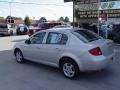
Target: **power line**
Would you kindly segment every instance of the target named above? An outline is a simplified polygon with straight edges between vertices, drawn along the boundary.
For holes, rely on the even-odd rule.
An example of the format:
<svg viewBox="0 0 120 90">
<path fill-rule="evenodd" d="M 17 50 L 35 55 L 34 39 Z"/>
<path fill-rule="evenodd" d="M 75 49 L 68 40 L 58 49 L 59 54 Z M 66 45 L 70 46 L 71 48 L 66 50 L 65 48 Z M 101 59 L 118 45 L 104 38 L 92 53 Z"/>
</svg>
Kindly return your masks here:
<svg viewBox="0 0 120 90">
<path fill-rule="evenodd" d="M 4 1 L 0 1 L 0 2 L 7 3 L 11 3 L 22 4 L 35 5 L 43 5 L 44 6 L 48 5 L 51 6 L 49 5 L 54 6 L 66 6 L 66 5 L 58 4 L 46 4 L 34 3 L 28 3 L 20 2 L 16 2 Z M 71 5 L 67 5 L 68 6 L 73 6 Z"/>
</svg>

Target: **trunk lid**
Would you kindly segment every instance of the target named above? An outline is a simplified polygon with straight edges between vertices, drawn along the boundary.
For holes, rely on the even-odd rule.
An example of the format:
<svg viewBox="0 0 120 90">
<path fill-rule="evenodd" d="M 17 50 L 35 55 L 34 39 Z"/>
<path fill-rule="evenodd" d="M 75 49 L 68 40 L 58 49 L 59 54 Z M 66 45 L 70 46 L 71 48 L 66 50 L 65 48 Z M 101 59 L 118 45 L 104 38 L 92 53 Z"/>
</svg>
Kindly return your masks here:
<svg viewBox="0 0 120 90">
<path fill-rule="evenodd" d="M 89 42 L 89 44 L 96 45 L 101 49 L 102 53 L 104 56 L 108 56 L 112 54 L 113 54 L 113 44 L 114 44 L 112 40 L 104 39 L 100 39 L 98 40 L 94 40 L 96 41 Z"/>
</svg>

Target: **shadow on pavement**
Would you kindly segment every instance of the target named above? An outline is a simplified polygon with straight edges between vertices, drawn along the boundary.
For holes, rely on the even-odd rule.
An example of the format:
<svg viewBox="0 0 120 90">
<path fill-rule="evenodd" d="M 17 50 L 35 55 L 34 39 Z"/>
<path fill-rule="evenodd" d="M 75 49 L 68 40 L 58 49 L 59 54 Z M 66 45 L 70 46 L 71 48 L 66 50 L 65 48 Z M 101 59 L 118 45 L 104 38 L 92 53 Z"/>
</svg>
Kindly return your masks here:
<svg viewBox="0 0 120 90">
<path fill-rule="evenodd" d="M 13 51 L 11 50 L 7 50 L 3 51 L 0 51 L 0 79 L 2 84 L 3 85 L 9 85 L 13 86 L 13 84 L 11 83 L 7 83 L 8 82 L 15 81 L 13 83 L 17 85 L 17 87 L 21 88 L 21 86 L 24 85 L 24 84 L 33 89 L 28 89 L 31 90 L 35 90 L 34 88 L 39 88 L 40 85 L 45 88 L 52 88 L 50 89 L 45 89 L 48 90 L 77 90 L 80 88 L 82 90 L 93 90 L 91 89 L 100 90 L 119 90 L 120 86 L 119 84 L 120 82 L 120 69 L 119 71 L 120 66 L 118 64 L 116 65 L 112 64 L 107 68 L 103 70 L 94 72 L 84 72 L 80 73 L 79 77 L 74 80 L 70 80 L 66 78 L 60 73 L 59 69 L 57 69 L 53 67 L 48 66 L 37 63 L 36 62 L 28 61 L 26 63 L 22 64 L 17 63 L 13 55 Z M 53 84 L 56 85 L 55 89 L 52 89 L 53 85 L 52 87 Z M 0 87 L 0 90 L 8 90 L 8 88 L 6 89 L 1 89 Z M 6 83 L 3 83 L 2 82 L 4 82 L 7 81 Z M 60 89 L 56 89 L 58 88 L 58 85 Z M 15 89 L 10 89 L 13 90 L 17 90 Z M 78 89 L 74 89 L 74 88 L 78 88 Z M 4 88 L 6 88 L 5 86 Z M 19 90 L 21 90 L 20 88 Z M 22 90 L 24 90 L 23 88 Z M 0 85 L 1 87 L 1 84 Z M 65 86 L 65 89 L 64 88 Z M 64 89 L 61 89 L 62 88 Z M 70 88 L 72 89 L 69 89 Z M 39 89 L 36 89 L 37 90 Z"/>
<path fill-rule="evenodd" d="M 92 81 L 99 81 L 100 83 L 101 80 L 109 78 L 112 74 L 112 71 L 108 68 L 98 71 L 96 71 L 84 72 L 80 73 L 79 79 L 85 79 L 89 81 L 89 80 Z"/>
<path fill-rule="evenodd" d="M 27 62 L 23 64 L 20 64 L 16 62 L 14 57 L 13 55 L 13 51 L 11 50 L 7 50 L 3 51 L 0 51 L 0 67 L 1 65 L 1 64 L 5 64 L 9 66 L 9 64 L 12 64 L 13 69 L 15 67 L 17 70 L 17 67 L 22 68 L 24 67 L 24 69 L 33 68 L 33 70 L 35 69 L 39 70 L 37 69 L 42 70 L 38 72 L 40 73 L 43 72 L 47 72 L 49 74 L 53 74 L 60 76 L 59 73 L 60 75 L 60 73 L 59 69 L 49 66 L 38 63 L 32 61 L 28 61 L 27 59 Z M 82 80 L 89 81 L 93 82 L 96 81 L 103 82 L 101 81 L 109 79 L 112 75 L 113 77 L 114 72 L 113 70 L 115 69 L 110 69 L 113 67 L 109 67 L 105 69 L 104 70 L 92 72 L 93 71 L 89 72 L 81 72 L 78 78 L 76 79 L 80 80 L 78 79 Z"/>
</svg>

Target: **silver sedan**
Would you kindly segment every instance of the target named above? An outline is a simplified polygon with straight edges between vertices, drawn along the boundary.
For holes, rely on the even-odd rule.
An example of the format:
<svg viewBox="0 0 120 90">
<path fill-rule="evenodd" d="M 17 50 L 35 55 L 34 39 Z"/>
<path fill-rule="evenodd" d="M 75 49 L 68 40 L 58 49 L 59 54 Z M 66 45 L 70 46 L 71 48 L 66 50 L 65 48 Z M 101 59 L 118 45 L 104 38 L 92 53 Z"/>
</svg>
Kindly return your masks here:
<svg viewBox="0 0 120 90">
<path fill-rule="evenodd" d="M 40 31 L 30 37 L 28 40 L 17 43 L 14 47 L 14 54 L 16 58 L 17 62 L 22 63 L 26 61 L 27 60 L 25 59 L 30 60 L 44 64 L 60 68 L 60 69 L 67 78 L 71 78 L 70 79 L 75 77 L 78 76 L 80 71 L 88 71 L 99 70 L 103 69 L 107 66 L 108 66 L 110 62 L 113 58 L 114 52 L 113 54 L 112 46 L 113 48 L 113 43 L 111 40 L 105 39 L 102 38 L 89 30 L 87 30 L 80 28 L 53 28 L 51 29 Z"/>
</svg>

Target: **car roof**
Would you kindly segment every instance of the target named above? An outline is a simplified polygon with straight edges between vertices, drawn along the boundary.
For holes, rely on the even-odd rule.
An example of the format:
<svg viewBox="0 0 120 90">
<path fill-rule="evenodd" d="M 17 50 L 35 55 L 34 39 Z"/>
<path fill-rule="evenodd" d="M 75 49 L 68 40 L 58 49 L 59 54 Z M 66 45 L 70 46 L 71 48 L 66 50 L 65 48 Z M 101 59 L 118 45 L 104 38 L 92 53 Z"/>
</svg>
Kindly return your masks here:
<svg viewBox="0 0 120 90">
<path fill-rule="evenodd" d="M 42 32 L 68 32 L 66 33 L 71 32 L 78 30 L 87 30 L 87 29 L 75 27 L 67 27 L 63 28 L 53 28 L 45 30 L 40 31 L 37 33 Z"/>
<path fill-rule="evenodd" d="M 36 33 L 32 35 L 32 36 L 41 32 L 56 32 L 61 33 L 59 32 L 63 33 L 66 33 L 67 34 L 74 31 L 79 30 L 87 30 L 87 29 L 75 27 L 69 27 L 67 28 L 53 28 L 40 31 L 39 31 Z"/>
<path fill-rule="evenodd" d="M 70 25 L 57 25 L 52 28 L 62 28 L 73 27 Z"/>
<path fill-rule="evenodd" d="M 72 27 L 66 27 L 64 28 L 54 28 L 47 30 L 50 31 L 62 31 L 69 32 L 77 30 L 86 30 L 82 28 Z"/>
</svg>

